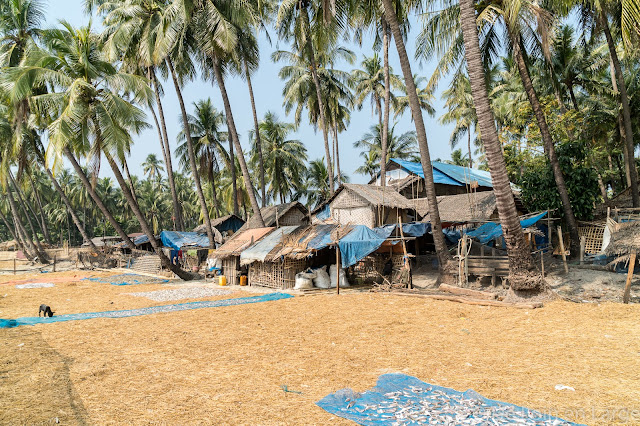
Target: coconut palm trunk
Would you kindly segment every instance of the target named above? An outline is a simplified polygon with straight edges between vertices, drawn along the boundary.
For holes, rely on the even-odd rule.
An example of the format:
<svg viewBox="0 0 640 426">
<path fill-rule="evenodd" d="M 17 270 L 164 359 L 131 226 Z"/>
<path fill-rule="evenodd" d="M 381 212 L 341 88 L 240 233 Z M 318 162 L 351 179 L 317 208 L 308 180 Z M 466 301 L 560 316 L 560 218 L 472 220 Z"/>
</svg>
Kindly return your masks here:
<svg viewBox="0 0 640 426">
<path fill-rule="evenodd" d="M 39 212 L 38 217 L 40 221 L 42 230 L 45 238 L 45 240 L 48 244 L 52 244 L 52 241 L 49 232 L 46 220 L 44 216 L 44 210 L 41 198 L 36 186 L 33 178 L 31 174 L 27 172 L 34 195 L 35 200 L 38 205 Z"/>
<path fill-rule="evenodd" d="M 464 41 L 465 55 L 474 104 L 478 120 L 478 124 L 491 174 L 498 212 L 507 249 L 511 279 L 511 286 L 515 289 L 536 288 L 541 284 L 541 280 L 532 280 L 528 272 L 535 268 L 533 259 L 524 238 L 508 176 L 505 161 L 495 125 L 495 120 L 491 109 L 487 90 L 476 22 L 476 17 L 473 0 L 460 0 L 460 15 L 461 25 Z"/>
<path fill-rule="evenodd" d="M 238 216 L 240 215 L 239 198 L 237 183 L 234 146 L 233 141 L 231 137 L 228 138 L 229 148 L 229 163 L 228 165 L 230 173 L 232 189 L 233 205 L 233 210 L 235 215 Z M 228 118 L 226 118 L 227 122 L 227 128 L 230 129 Z"/>
<path fill-rule="evenodd" d="M 468 141 L 468 146 L 469 164 L 469 168 L 472 168 L 473 164 L 472 156 L 471 143 L 471 130 L 470 125 L 467 129 Z"/>
<path fill-rule="evenodd" d="M 6 217 L 3 213 L 1 209 L 0 211 L 0 218 L 11 235 L 13 239 L 14 239 L 22 251 L 24 251 L 23 247 L 22 246 L 22 242 L 18 239 L 13 227 L 11 227 Z"/>
<path fill-rule="evenodd" d="M 622 106 L 622 110 L 623 126 L 619 126 L 622 134 L 623 142 L 625 142 L 626 150 L 625 160 L 629 171 L 629 176 L 632 198 L 633 208 L 640 207 L 640 197 L 638 185 L 638 175 L 635 163 L 635 148 L 633 140 L 633 134 L 630 109 L 629 100 L 620 62 L 617 53 L 615 44 L 611 34 L 605 12 L 601 10 L 599 16 L 600 23 L 604 32 L 611 59 L 614 69 Z"/>
<path fill-rule="evenodd" d="M 385 21 L 389 24 L 399 57 L 407 89 L 410 107 L 416 130 L 427 195 L 430 219 L 435 246 L 439 262 L 440 272 L 448 275 L 450 271 L 452 258 L 447 248 L 442 228 L 437 201 L 429 150 L 423 118 L 410 64 L 395 11 L 391 0 L 383 0 Z"/>
<path fill-rule="evenodd" d="M 196 185 L 196 190 L 200 204 L 206 231 L 209 241 L 210 247 L 215 247 L 214 235 L 204 195 L 202 188 L 201 181 L 198 171 L 194 149 L 190 131 L 188 118 L 182 94 L 175 70 L 171 59 L 167 58 L 167 62 L 172 78 L 176 92 L 178 98 L 182 116 L 185 135 L 186 136 L 187 148 L 192 175 Z"/>
<path fill-rule="evenodd" d="M 234 121 L 233 115 L 228 97 L 219 61 L 217 57 L 213 57 L 213 66 L 215 75 L 222 98 L 228 123 L 230 137 L 237 152 L 237 156 L 243 176 L 246 191 L 247 191 L 255 219 L 256 218 L 258 227 L 265 227 L 260 209 L 256 197 L 254 188 L 252 184 L 249 172 L 240 143 Z"/>
<path fill-rule="evenodd" d="M 211 186 L 212 200 L 216 217 L 220 216 L 219 204 L 217 199 L 215 179 L 214 165 L 213 161 L 211 161 L 208 168 L 209 179 Z"/>
<path fill-rule="evenodd" d="M 98 250 L 92 240 L 87 233 L 85 228 L 82 224 L 75 212 L 72 206 L 70 201 L 61 187 L 53 174 L 50 169 L 46 168 L 46 171 L 50 179 L 53 183 L 54 187 L 61 197 L 66 207 L 68 212 L 71 216 L 74 223 L 83 238 L 84 242 L 87 242 L 94 251 Z"/>
<path fill-rule="evenodd" d="M 65 147 L 63 150 L 64 155 L 67 157 L 83 185 L 98 208 L 106 219 L 130 249 L 136 249 L 136 247 L 123 229 L 107 208 L 104 203 L 91 184 L 69 147 Z"/>
<path fill-rule="evenodd" d="M 29 209 L 34 216 L 37 217 L 33 211 L 29 203 L 26 202 L 26 197 L 23 196 L 22 192 L 14 178 L 12 173 L 9 169 L 8 175 L 11 182 L 16 192 L 17 200 L 19 206 L 25 216 L 28 225 L 31 232 L 31 238 L 35 245 L 37 249 L 39 255 L 41 259 L 47 261 L 48 257 L 41 244 L 39 238 L 37 234 L 30 215 L 27 209 Z"/>
<path fill-rule="evenodd" d="M 310 35 L 310 23 L 308 11 L 305 7 L 301 12 L 305 32 L 307 35 L 305 44 L 311 67 L 311 72 L 316 92 L 319 111 L 319 126 L 323 132 L 325 150 L 325 154 L 327 158 L 327 169 L 328 173 L 330 194 L 333 195 L 334 191 L 334 177 L 330 149 L 328 131 L 326 124 L 326 118 L 324 112 L 324 101 L 321 92 L 321 87 L 319 78 L 317 72 L 317 65 Z"/>
<path fill-rule="evenodd" d="M 160 258 L 162 265 L 173 272 L 180 278 L 184 280 L 191 280 L 197 277 L 192 274 L 183 270 L 178 266 L 173 264 L 163 251 L 156 241 L 155 236 L 129 189 L 125 180 L 118 166 L 112 156 L 108 152 L 104 151 L 105 156 L 120 186 L 124 196 L 137 219 L 143 232 L 148 238 L 155 252 Z"/>
<path fill-rule="evenodd" d="M 339 133 L 338 131 L 337 124 L 333 127 L 334 137 L 334 157 L 336 164 L 337 180 L 338 186 L 342 184 L 342 179 L 340 165 L 339 143 L 339 139 L 338 137 Z"/>
<path fill-rule="evenodd" d="M 129 188 L 132 194 L 134 199 L 137 204 L 137 197 L 133 183 L 133 182 L 126 159 L 123 159 L 123 167 L 126 175 Z"/>
<path fill-rule="evenodd" d="M 24 253 L 26 257 L 30 260 L 32 260 L 40 254 L 37 248 L 34 244 L 20 220 L 20 218 L 14 197 L 9 188 L 7 188 L 7 199 L 9 203 L 14 222 L 15 227 L 17 234 L 23 242 L 23 246 L 27 249 Z"/>
<path fill-rule="evenodd" d="M 389 32 L 388 25 L 384 17 L 381 18 L 383 34 L 383 58 L 384 80 L 385 91 L 384 94 L 384 111 L 382 127 L 380 166 L 380 180 L 382 186 L 386 186 L 386 164 L 387 160 L 388 140 L 389 117 L 390 109 L 390 81 L 389 58 Z"/>
<path fill-rule="evenodd" d="M 532 82 L 520 43 L 520 37 L 515 34 L 507 27 L 507 31 L 512 42 L 513 48 L 513 53 L 522 82 L 542 136 L 544 149 L 549 159 L 557 189 L 561 199 L 565 220 L 567 224 L 571 240 L 570 244 L 572 257 L 578 255 L 580 250 L 580 241 L 576 221 L 570 201 L 563 173 L 561 169 L 559 161 L 557 157 L 553 140 L 543 110 Z"/>
<path fill-rule="evenodd" d="M 172 165 L 172 160 L 171 153 L 166 126 L 165 118 L 156 75 L 154 70 L 151 71 L 153 86 L 156 99 L 161 132 L 161 143 L 166 169 L 172 199 L 174 214 L 175 226 L 178 231 L 184 231 L 184 220 L 181 205 L 177 194 Z"/>
<path fill-rule="evenodd" d="M 265 207 L 267 202 L 266 195 L 265 173 L 261 139 L 257 114 L 249 69 L 246 60 L 244 62 L 245 74 L 249 92 L 253 116 L 257 150 L 259 159 L 260 187 L 261 189 L 262 207 Z"/>
</svg>

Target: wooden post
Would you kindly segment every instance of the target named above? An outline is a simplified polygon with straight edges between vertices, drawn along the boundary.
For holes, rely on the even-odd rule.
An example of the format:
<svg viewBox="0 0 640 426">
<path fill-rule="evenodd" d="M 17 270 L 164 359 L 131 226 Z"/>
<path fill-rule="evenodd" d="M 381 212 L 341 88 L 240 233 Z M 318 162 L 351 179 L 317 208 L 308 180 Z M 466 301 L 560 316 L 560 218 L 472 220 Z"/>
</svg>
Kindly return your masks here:
<svg viewBox="0 0 640 426">
<path fill-rule="evenodd" d="M 462 265 L 461 278 L 461 284 L 465 286 L 465 288 L 468 283 L 467 270 L 468 272 L 467 265 L 466 257 L 467 249 L 467 242 L 466 238 L 464 234 L 462 234 L 462 236 L 461 253 L 460 253 Z M 462 276 L 464 276 L 464 279 L 462 279 Z"/>
<path fill-rule="evenodd" d="M 635 265 L 636 259 L 636 252 L 631 253 L 629 262 L 628 267 L 628 271 L 626 283 L 623 296 L 623 303 L 628 304 L 630 300 L 630 291 L 631 283 Z"/>
<path fill-rule="evenodd" d="M 541 269 L 542 277 L 544 280 L 545 275 L 544 262 L 543 254 L 544 254 L 542 250 L 540 251 L 541 265 Z"/>
<path fill-rule="evenodd" d="M 16 260 L 14 257 L 13 262 L 13 273 L 15 276 L 16 272 Z"/>
<path fill-rule="evenodd" d="M 586 247 L 586 238 L 587 237 L 583 236 L 581 237 L 580 238 L 580 264 L 583 264 L 584 260 L 585 251 Z"/>
<path fill-rule="evenodd" d="M 56 255 L 54 255 L 53 262 L 53 272 L 56 272 Z"/>
<path fill-rule="evenodd" d="M 337 280 L 336 285 L 337 292 L 338 296 L 340 292 L 340 270 L 341 272 L 340 263 L 340 250 L 338 245 L 336 242 L 336 266 Z"/>
<path fill-rule="evenodd" d="M 398 227 L 400 231 L 401 240 L 402 244 L 404 260 L 403 263 L 403 267 L 407 267 L 409 271 L 409 278 L 407 286 L 410 290 L 412 288 L 411 277 L 411 273 L 410 271 L 411 267 L 407 252 L 406 245 L 403 232 L 402 225 L 400 218 L 400 216 L 398 216 Z"/>
<path fill-rule="evenodd" d="M 559 241 L 560 248 L 564 266 L 565 272 L 566 273 L 568 273 L 568 267 L 567 263 L 565 250 L 563 241 L 562 230 L 561 226 L 557 226 L 557 230 Z"/>
</svg>

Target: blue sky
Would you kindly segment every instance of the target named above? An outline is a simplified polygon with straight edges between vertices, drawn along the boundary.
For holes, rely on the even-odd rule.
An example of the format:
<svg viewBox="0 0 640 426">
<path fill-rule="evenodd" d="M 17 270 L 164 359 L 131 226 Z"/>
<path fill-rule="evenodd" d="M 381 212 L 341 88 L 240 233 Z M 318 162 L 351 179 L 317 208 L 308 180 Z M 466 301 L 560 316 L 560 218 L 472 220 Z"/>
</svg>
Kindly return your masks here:
<svg viewBox="0 0 640 426">
<path fill-rule="evenodd" d="M 271 53 L 276 50 L 291 50 L 288 44 L 279 42 L 271 30 L 272 44 L 268 43 L 264 36 L 260 37 L 260 67 L 252 79 L 257 111 L 259 119 L 268 111 L 274 111 L 282 121 L 293 121 L 293 112 L 287 116 L 282 105 L 282 90 L 285 83 L 277 77 L 282 64 L 271 62 Z M 370 104 L 366 102 L 360 111 L 353 111 L 349 128 L 340 134 L 340 159 L 342 170 L 350 176 L 353 183 L 365 183 L 369 179 L 353 171 L 363 163 L 359 150 L 353 147 L 353 143 L 361 138 L 377 120 L 377 116 L 372 115 Z M 236 125 L 245 151 L 249 146 L 248 132 L 254 127 L 248 90 L 245 82 L 238 77 L 229 77 L 226 82 Z M 438 89 L 434 103 L 436 110 L 435 117 L 424 116 L 431 157 L 446 159 L 450 158 L 449 137 L 454 126 L 442 126 L 437 120 L 444 112 L 443 101 L 439 98 L 449 81 L 444 81 Z M 46 27 L 54 26 L 63 19 L 76 26 L 86 25 L 90 18 L 84 14 L 83 0 L 50 0 L 46 6 Z M 156 153 L 162 159 L 156 128 L 151 128 L 134 137 L 135 144 L 132 148 L 129 164 L 132 173 L 141 176 L 142 172 L 141 164 L 149 153 Z M 195 80 L 184 87 L 183 94 L 189 113 L 193 108 L 192 103 L 200 99 L 210 97 L 218 110 L 224 109 L 217 86 L 201 80 Z M 176 145 L 175 139 L 180 129 L 178 119 L 180 113 L 178 101 L 171 82 L 164 82 L 165 93 L 163 104 L 172 151 Z M 324 148 L 322 132 L 316 133 L 311 125 L 303 122 L 292 137 L 301 140 L 308 149 L 309 160 L 324 157 Z M 367 36 L 360 49 L 355 43 L 343 43 L 357 54 L 357 67 L 365 55 L 372 56 L 373 39 Z M 435 60 L 422 65 L 412 60 L 412 73 L 428 77 L 434 72 Z M 395 130 L 398 134 L 414 129 L 408 109 L 404 116 L 399 118 Z M 410 58 L 414 57 L 415 38 L 420 24 L 414 20 L 407 46 Z M 395 74 L 402 75 L 394 43 L 392 41 L 390 51 L 390 62 Z M 101 176 L 112 176 L 108 167 L 101 167 Z M 336 64 L 337 68 L 350 71 L 352 67 L 347 64 Z M 95 18 L 93 25 L 99 31 L 99 24 Z M 149 115 L 148 122 L 154 122 Z"/>
</svg>

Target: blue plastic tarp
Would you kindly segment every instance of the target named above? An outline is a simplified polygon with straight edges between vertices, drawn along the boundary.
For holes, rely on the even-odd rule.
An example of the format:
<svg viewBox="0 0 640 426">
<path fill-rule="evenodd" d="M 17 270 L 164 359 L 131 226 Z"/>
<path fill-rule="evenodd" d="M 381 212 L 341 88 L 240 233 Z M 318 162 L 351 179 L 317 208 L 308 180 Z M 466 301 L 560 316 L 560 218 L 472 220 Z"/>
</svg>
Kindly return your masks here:
<svg viewBox="0 0 640 426">
<path fill-rule="evenodd" d="M 178 250 L 185 248 L 205 248 L 209 247 L 209 241 L 207 235 L 201 234 L 194 232 L 163 231 L 162 231 L 160 235 L 162 243 L 165 247 L 169 247 Z"/>
<path fill-rule="evenodd" d="M 350 233 L 340 239 L 338 243 L 341 254 L 342 262 L 342 267 L 346 268 L 358 262 L 379 248 L 393 230 L 387 230 L 383 228 L 379 228 L 375 231 L 363 225 L 356 225 Z"/>
<path fill-rule="evenodd" d="M 415 222 L 410 223 L 406 223 L 402 225 L 402 229 L 404 236 L 415 237 L 420 237 L 431 231 L 431 223 Z"/>
<path fill-rule="evenodd" d="M 331 216 L 330 208 L 329 204 L 327 204 L 316 214 L 316 218 L 323 221 L 327 219 Z"/>
<path fill-rule="evenodd" d="M 83 320 L 98 318 L 120 318 L 170 312 L 216 307 L 233 306 L 237 305 L 270 301 L 290 298 L 295 296 L 282 293 L 269 293 L 263 295 L 251 297 L 237 298 L 209 301 L 191 302 L 179 304 L 166 305 L 128 310 L 83 313 L 62 315 L 58 315 L 51 317 L 26 317 L 15 319 L 0 319 L 0 328 L 12 328 L 24 325 L 31 325 L 70 321 Z"/>
<path fill-rule="evenodd" d="M 461 392 L 449 388 L 428 384 L 414 377 L 402 374 L 386 374 L 379 377 L 376 387 L 361 394 L 349 389 L 343 389 L 327 396 L 315 404 L 328 412 L 361 425 L 373 426 L 399 424 L 460 424 L 462 420 L 471 420 L 467 424 L 487 424 L 506 425 L 514 423 L 528 425 L 577 425 L 544 413 L 515 405 L 486 398 L 472 390 Z"/>
<path fill-rule="evenodd" d="M 409 172 L 424 178 L 424 174 L 421 163 L 414 162 L 392 158 L 391 161 L 393 161 L 399 165 L 404 169 Z M 453 179 L 444 173 L 437 169 L 433 167 L 433 174 L 434 182 L 438 184 L 442 184 L 459 186 L 463 186 L 464 184 Z"/>
<path fill-rule="evenodd" d="M 432 167 L 433 171 L 434 183 L 459 186 L 465 186 L 476 180 L 480 186 L 487 187 L 493 187 L 490 173 L 486 171 L 439 162 L 432 161 Z M 424 174 L 421 163 L 392 158 L 391 160 L 399 165 L 405 170 L 418 176 L 424 178 Z"/>
<path fill-rule="evenodd" d="M 484 224 L 474 230 L 468 231 L 466 234 L 471 237 L 478 239 L 481 243 L 485 244 L 493 240 L 502 236 L 502 229 L 500 223 L 490 222 L 485 224 Z M 520 221 L 521 227 L 524 229 L 533 226 L 548 213 L 544 212 L 537 215 Z"/>
<path fill-rule="evenodd" d="M 312 239 L 308 242 L 307 247 L 310 249 L 320 250 L 328 246 L 332 242 L 331 237 L 331 233 L 339 226 L 331 224 L 332 225 L 316 225 L 316 229 L 317 235 Z M 303 237 L 300 241 L 302 241 Z"/>
<path fill-rule="evenodd" d="M 264 262 L 267 256 L 277 245 L 281 243 L 284 236 L 289 234 L 298 228 L 297 226 L 282 226 L 265 236 L 253 245 L 242 251 L 240 258 L 241 265 L 246 265 L 258 261 Z"/>
<path fill-rule="evenodd" d="M 471 168 L 433 161 L 432 164 L 433 169 L 438 171 L 444 174 L 462 184 L 469 184 L 474 181 L 478 182 L 479 186 L 488 187 L 493 187 L 491 176 L 489 172 Z"/>
</svg>

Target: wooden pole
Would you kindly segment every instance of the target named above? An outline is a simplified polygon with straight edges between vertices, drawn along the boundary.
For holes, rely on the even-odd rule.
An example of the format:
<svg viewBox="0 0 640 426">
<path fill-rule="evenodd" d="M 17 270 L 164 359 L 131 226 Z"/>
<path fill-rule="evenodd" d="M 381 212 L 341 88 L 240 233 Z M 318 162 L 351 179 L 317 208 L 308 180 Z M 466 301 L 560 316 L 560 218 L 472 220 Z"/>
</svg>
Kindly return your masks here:
<svg viewBox="0 0 640 426">
<path fill-rule="evenodd" d="M 560 248 L 564 266 L 565 272 L 566 273 L 568 273 L 568 267 L 567 263 L 566 256 L 563 239 L 561 226 L 557 226 L 557 230 L 559 241 Z"/>
<path fill-rule="evenodd" d="M 338 296 L 340 292 L 340 270 L 341 272 L 340 263 L 340 250 L 338 245 L 336 242 L 336 267 L 337 279 L 336 286 Z"/>
<path fill-rule="evenodd" d="M 636 259 L 636 254 L 634 251 L 630 256 L 628 267 L 628 271 L 626 283 L 623 296 L 623 303 L 628 304 L 630 300 L 630 290 Z"/>
<path fill-rule="evenodd" d="M 410 290 L 412 288 L 411 275 L 411 271 L 410 273 L 411 268 L 406 247 L 406 243 L 405 243 L 401 220 L 399 214 L 398 217 L 398 225 L 400 232 L 401 239 L 403 251 L 404 260 L 403 263 L 403 267 L 406 267 L 409 271 L 408 282 L 407 286 Z"/>
<path fill-rule="evenodd" d="M 586 238 L 587 237 L 583 236 L 581 237 L 580 238 L 580 264 L 583 264 L 584 262 L 584 258 L 586 246 Z"/>
<path fill-rule="evenodd" d="M 13 273 L 15 276 L 16 272 L 16 260 L 14 257 L 13 262 Z"/>
<path fill-rule="evenodd" d="M 56 260 L 57 256 L 55 255 L 54 254 L 53 263 L 53 272 L 56 272 Z"/>
<path fill-rule="evenodd" d="M 545 274 L 544 261 L 543 252 L 544 251 L 540 251 L 541 265 L 541 269 L 542 277 L 544 280 Z"/>
</svg>

